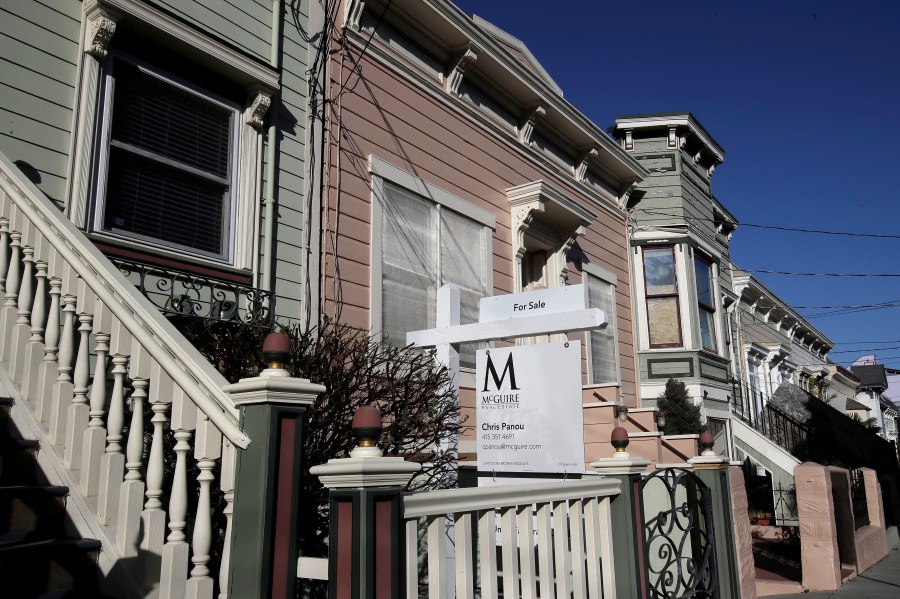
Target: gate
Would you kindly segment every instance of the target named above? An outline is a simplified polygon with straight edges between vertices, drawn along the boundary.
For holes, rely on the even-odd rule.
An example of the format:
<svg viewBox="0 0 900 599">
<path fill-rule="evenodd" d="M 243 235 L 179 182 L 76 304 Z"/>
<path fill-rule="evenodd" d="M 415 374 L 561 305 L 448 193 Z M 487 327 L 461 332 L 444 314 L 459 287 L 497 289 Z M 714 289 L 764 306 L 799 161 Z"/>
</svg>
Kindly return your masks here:
<svg viewBox="0 0 900 599">
<path fill-rule="evenodd" d="M 639 516 L 642 532 L 640 537 L 639 562 L 646 575 L 645 597 L 649 599 L 719 599 L 719 579 L 716 559 L 715 536 L 710 489 L 694 472 L 675 468 L 658 469 L 646 476 L 639 482 L 641 510 Z"/>
</svg>

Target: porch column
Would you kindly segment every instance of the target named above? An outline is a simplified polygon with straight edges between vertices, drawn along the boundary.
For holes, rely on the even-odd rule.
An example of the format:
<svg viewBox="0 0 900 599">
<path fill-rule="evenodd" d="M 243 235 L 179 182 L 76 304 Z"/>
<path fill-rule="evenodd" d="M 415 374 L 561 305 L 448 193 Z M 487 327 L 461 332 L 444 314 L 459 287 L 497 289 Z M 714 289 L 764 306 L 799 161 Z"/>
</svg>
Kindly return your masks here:
<svg viewBox="0 0 900 599">
<path fill-rule="evenodd" d="M 362 406 L 355 415 L 351 426 L 358 445 L 352 450 L 349 458 L 333 459 L 326 464 L 313 467 L 310 472 L 318 477 L 330 493 L 328 599 L 399 599 L 403 590 L 403 528 L 400 493 L 421 466 L 398 457 L 384 457 L 376 444 L 382 429 L 381 417 L 376 406 Z"/>
<path fill-rule="evenodd" d="M 269 366 L 257 377 L 249 378 L 223 388 L 240 411 L 240 426 L 253 441 L 246 449 L 238 452 L 235 478 L 228 596 L 237 599 L 282 599 L 295 596 L 297 581 L 297 513 L 303 468 L 303 424 L 306 410 L 326 388 L 308 380 L 290 377 L 283 367 L 290 357 L 288 337 L 280 333 L 272 333 L 265 339 L 262 356 Z"/>
<path fill-rule="evenodd" d="M 700 435 L 701 455 L 688 460 L 697 476 L 709 487 L 716 547 L 716 557 L 718 569 L 720 596 L 725 597 L 741 597 L 741 589 L 736 548 L 736 540 L 731 500 L 731 486 L 729 478 L 729 460 L 716 454 L 712 449 L 714 442 L 713 435 L 708 430 Z"/>
<path fill-rule="evenodd" d="M 612 456 L 595 461 L 591 465 L 594 470 L 605 477 L 618 479 L 621 484 L 621 491 L 619 495 L 612 498 L 610 518 L 613 524 L 612 535 L 613 546 L 617 549 L 613 552 L 616 597 L 647 598 L 648 594 L 645 559 L 643 548 L 643 520 L 640 483 L 643 474 L 651 462 L 645 459 L 632 457 L 626 450 L 629 442 L 627 431 L 621 427 L 616 427 L 612 432 L 611 441 L 615 451 Z"/>
</svg>

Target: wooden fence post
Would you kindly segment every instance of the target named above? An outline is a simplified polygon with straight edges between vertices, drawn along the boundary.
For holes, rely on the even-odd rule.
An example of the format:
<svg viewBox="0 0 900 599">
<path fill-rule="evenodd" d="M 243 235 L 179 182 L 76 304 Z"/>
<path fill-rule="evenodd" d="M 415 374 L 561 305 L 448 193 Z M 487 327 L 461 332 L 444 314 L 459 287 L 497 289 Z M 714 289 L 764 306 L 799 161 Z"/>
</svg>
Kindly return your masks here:
<svg viewBox="0 0 900 599">
<path fill-rule="evenodd" d="M 263 356 L 269 367 L 257 377 L 249 378 L 222 388 L 229 394 L 240 411 L 240 427 L 254 440 L 246 449 L 238 451 L 231 526 L 230 555 L 230 572 L 227 595 L 236 599 L 282 599 L 295 596 L 297 581 L 297 514 L 303 467 L 303 435 L 305 411 L 326 388 L 303 379 L 290 377 L 282 365 L 289 359 L 289 340 L 282 333 L 272 333 L 266 339 L 263 346 Z"/>
<path fill-rule="evenodd" d="M 612 431 L 611 440 L 616 450 L 611 457 L 599 459 L 591 464 L 592 468 L 604 477 L 618 479 L 621 484 L 621 492 L 611 500 L 612 544 L 616 549 L 613 553 L 615 576 L 616 597 L 644 599 L 648 597 L 647 579 L 643 548 L 643 521 L 640 483 L 642 475 L 650 464 L 649 460 L 631 457 L 627 452 L 628 438 L 625 428 L 617 427 Z"/>
<path fill-rule="evenodd" d="M 353 429 L 358 445 L 347 458 L 331 460 L 326 464 L 313 467 L 310 472 L 319 477 L 325 487 L 330 490 L 330 505 L 328 587 L 328 599 L 399 599 L 403 590 L 403 537 L 401 491 L 421 466 L 398 457 L 384 457 L 376 444 L 382 427 L 379 411 L 373 406 L 362 406 L 353 418 Z"/>
</svg>

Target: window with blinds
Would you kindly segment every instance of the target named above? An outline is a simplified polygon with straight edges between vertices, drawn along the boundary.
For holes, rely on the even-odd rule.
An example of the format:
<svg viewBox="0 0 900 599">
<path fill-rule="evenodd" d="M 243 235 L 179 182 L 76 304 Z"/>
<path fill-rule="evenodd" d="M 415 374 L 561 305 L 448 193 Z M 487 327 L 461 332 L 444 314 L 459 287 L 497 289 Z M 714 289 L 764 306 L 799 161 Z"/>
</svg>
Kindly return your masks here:
<svg viewBox="0 0 900 599">
<path fill-rule="evenodd" d="M 94 228 L 113 236 L 142 241 L 187 253 L 225 260 L 230 257 L 232 198 L 235 182 L 237 147 L 237 109 L 204 92 L 177 82 L 149 68 L 116 56 L 107 67 L 103 138 L 105 142 L 98 171 L 98 194 Z"/>
<path fill-rule="evenodd" d="M 590 384 L 617 383 L 619 379 L 618 372 L 618 349 L 616 341 L 616 284 L 584 270 L 588 307 L 603 310 L 607 317 L 607 326 L 589 331 L 588 338 L 588 345 L 590 365 Z"/>
<path fill-rule="evenodd" d="M 406 332 L 434 327 L 437 289 L 443 284 L 452 283 L 460 288 L 460 320 L 464 324 L 478 321 L 479 300 L 487 294 L 487 274 L 486 251 L 489 240 L 488 227 L 395 185 L 385 182 L 382 204 L 382 330 L 387 342 L 397 346 L 405 345 Z M 475 344 L 460 347 L 461 366 L 474 367 Z"/>
</svg>

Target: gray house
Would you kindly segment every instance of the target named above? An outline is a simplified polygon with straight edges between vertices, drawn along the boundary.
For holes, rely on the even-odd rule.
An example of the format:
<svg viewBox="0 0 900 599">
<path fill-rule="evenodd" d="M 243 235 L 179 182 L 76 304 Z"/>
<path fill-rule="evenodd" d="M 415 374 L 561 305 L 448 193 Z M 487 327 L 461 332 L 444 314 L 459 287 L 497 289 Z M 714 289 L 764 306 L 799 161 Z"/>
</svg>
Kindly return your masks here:
<svg viewBox="0 0 900 599">
<path fill-rule="evenodd" d="M 729 242 L 738 222 L 711 193 L 711 177 L 716 166 L 724 161 L 724 151 L 690 112 L 619 116 L 611 133 L 651 174 L 637 187 L 640 200 L 631 209 L 631 253 L 635 322 L 641 397 L 644 406 L 653 406 L 669 377 L 683 381 L 695 402 L 701 406 L 722 451 L 727 444 L 730 403 L 733 396 L 730 311 L 736 298 L 732 290 Z"/>
<path fill-rule="evenodd" d="M 170 310 L 250 319 L 273 314 L 292 319 L 302 319 L 317 302 L 307 280 L 315 280 L 316 259 L 310 262 L 308 248 L 314 243 L 305 220 L 317 212 L 310 191 L 307 146 L 307 71 L 312 62 L 307 43 L 310 27 L 308 3 L 257 2 L 253 0 L 180 2 L 176 0 L 63 0 L 45 1 L 13 0 L 0 6 L 0 150 L 83 231 L 162 307 Z"/>
</svg>

